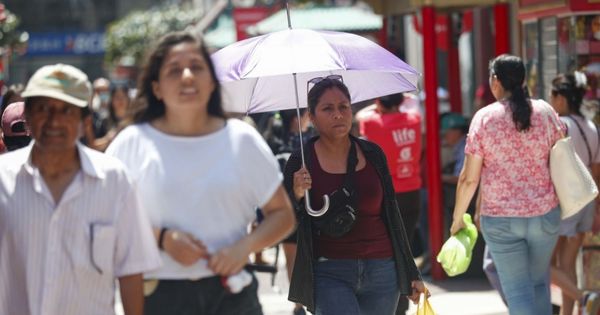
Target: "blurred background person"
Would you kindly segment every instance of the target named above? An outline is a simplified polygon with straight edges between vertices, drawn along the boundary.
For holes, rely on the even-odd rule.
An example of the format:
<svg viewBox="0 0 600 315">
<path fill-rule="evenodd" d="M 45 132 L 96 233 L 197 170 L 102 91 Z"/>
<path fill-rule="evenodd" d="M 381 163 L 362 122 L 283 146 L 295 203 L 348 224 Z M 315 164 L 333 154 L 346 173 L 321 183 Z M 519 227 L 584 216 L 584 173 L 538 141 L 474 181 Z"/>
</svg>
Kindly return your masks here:
<svg viewBox="0 0 600 315">
<path fill-rule="evenodd" d="M 468 120 L 463 115 L 456 113 L 445 113 L 441 119 L 440 128 L 442 135 L 442 145 L 451 148 L 452 156 L 448 164 L 444 165 L 443 168 L 442 182 L 449 184 L 456 184 L 464 163 L 464 150 L 466 143 L 466 136 L 468 132 L 469 126 Z"/>
<path fill-rule="evenodd" d="M 442 177 L 441 175 L 442 184 L 443 200 L 445 220 L 448 228 L 452 218 L 452 212 L 455 204 L 456 192 L 456 187 L 460 173 L 464 164 L 465 155 L 464 151 L 466 143 L 466 137 L 469 127 L 468 120 L 461 114 L 449 112 L 451 113 L 446 113 L 441 116 L 440 128 L 442 141 L 442 146 L 448 149 L 447 159 L 442 167 Z M 469 213 L 474 213 L 474 208 L 470 206 Z"/>
<path fill-rule="evenodd" d="M 552 89 L 550 95 L 550 103 L 559 115 L 561 120 L 567 127 L 567 135 L 571 137 L 575 150 L 583 162 L 590 170 L 597 185 L 600 184 L 600 134 L 597 126 L 581 112 L 583 99 L 588 87 L 586 76 L 581 71 L 567 74 L 559 74 L 552 82 Z M 561 221 L 558 241 L 556 245 L 553 261 L 553 280 L 562 288 L 562 299 L 561 314 L 572 315 L 576 301 L 579 302 L 584 298 L 582 290 L 568 288 L 577 288 L 576 262 L 585 234 L 592 230 L 594 220 L 600 220 L 598 198 L 590 203 L 575 215 Z"/>
<path fill-rule="evenodd" d="M 3 135 L 2 134 L 2 139 L 6 147 L 7 151 L 13 151 L 28 145 L 31 139 L 30 131 L 26 121 L 25 115 L 24 102 L 17 102 L 8 105 L 1 118 Z"/>
<path fill-rule="evenodd" d="M 300 123 L 298 117 L 296 110 L 288 110 L 280 112 L 281 122 L 281 141 L 276 153 L 276 157 L 280 163 L 281 170 L 283 171 L 286 163 L 292 152 L 300 149 L 301 142 L 305 144 L 313 135 L 313 131 L 310 127 L 310 121 L 307 109 L 300 109 Z M 295 229 L 287 238 L 282 241 L 282 245 L 286 261 L 286 268 L 288 279 L 291 281 L 297 249 L 297 232 Z M 301 315 L 306 314 L 302 304 L 296 303 L 293 312 L 294 315 Z M 302 139 L 300 136 L 300 129 L 302 132 Z"/>
<path fill-rule="evenodd" d="M 93 146 L 96 150 L 105 151 L 109 144 L 123 127 L 131 120 L 130 96 L 130 90 L 128 86 L 123 84 L 116 84 L 111 86 L 110 91 L 110 97 L 108 105 L 109 113 L 109 118 L 105 121 L 104 126 L 107 130 L 105 135 L 103 137 L 95 139 Z"/>
<path fill-rule="evenodd" d="M 2 101 L 0 103 L 0 116 L 2 116 L 2 114 L 9 104 L 10 104 L 23 101 L 23 97 L 22 99 L 21 94 L 22 93 L 25 87 L 23 84 L 14 84 L 10 86 L 9 87 L 2 97 Z"/>
<path fill-rule="evenodd" d="M 110 111 L 109 107 L 110 97 L 110 91 L 111 83 L 108 79 L 101 77 L 93 81 L 93 92 L 91 104 L 93 128 L 95 137 L 98 138 L 105 136 L 109 129 L 108 125 L 110 117 Z"/>
</svg>

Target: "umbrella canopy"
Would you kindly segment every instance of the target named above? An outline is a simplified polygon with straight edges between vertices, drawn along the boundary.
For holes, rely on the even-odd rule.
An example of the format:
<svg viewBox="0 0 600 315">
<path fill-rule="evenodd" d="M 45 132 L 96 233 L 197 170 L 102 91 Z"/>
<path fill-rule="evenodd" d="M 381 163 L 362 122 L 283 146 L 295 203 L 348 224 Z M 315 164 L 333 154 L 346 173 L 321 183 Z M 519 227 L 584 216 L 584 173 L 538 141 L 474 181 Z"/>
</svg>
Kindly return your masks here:
<svg viewBox="0 0 600 315">
<path fill-rule="evenodd" d="M 336 74 L 342 75 L 344 82 L 350 90 L 353 103 L 390 94 L 416 90 L 420 73 L 385 49 L 366 38 L 350 33 L 301 29 L 289 29 L 244 40 L 225 47 L 212 55 L 217 76 L 222 84 L 224 109 L 231 112 L 252 113 L 289 109 L 307 106 L 307 82 L 312 78 Z M 295 86 L 296 87 L 300 104 L 296 104 Z"/>
<path fill-rule="evenodd" d="M 296 108 L 299 123 L 300 119 L 299 107 L 307 107 L 308 81 L 316 77 L 323 77 L 334 74 L 341 75 L 345 84 L 349 89 L 352 103 L 396 93 L 416 90 L 420 73 L 380 46 L 369 40 L 360 36 L 348 33 L 302 29 L 292 29 L 288 11 L 288 25 L 290 29 L 244 40 L 225 47 L 212 55 L 216 73 L 222 87 L 224 110 L 232 112 L 253 113 Z M 324 215 L 329 207 L 329 197 L 325 194 L 323 207 L 317 211 L 311 208 L 308 190 L 305 190 L 305 203 L 308 214 L 315 217 Z M 301 142 L 302 165 L 305 165 L 304 149 Z"/>
</svg>

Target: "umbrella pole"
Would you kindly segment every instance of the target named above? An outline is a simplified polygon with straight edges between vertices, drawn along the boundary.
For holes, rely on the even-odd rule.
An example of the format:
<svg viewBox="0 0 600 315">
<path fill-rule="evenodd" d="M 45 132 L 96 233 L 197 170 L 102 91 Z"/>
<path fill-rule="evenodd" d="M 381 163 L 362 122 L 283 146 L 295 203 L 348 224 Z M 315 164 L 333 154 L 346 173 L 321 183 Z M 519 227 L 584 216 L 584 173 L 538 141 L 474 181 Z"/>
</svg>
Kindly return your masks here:
<svg viewBox="0 0 600 315">
<path fill-rule="evenodd" d="M 295 91 L 297 120 L 300 140 L 301 157 L 302 161 L 302 167 L 306 168 L 304 149 L 302 126 L 300 111 L 299 97 L 297 81 L 297 74 L 293 72 L 294 87 Z M 305 190 L 304 194 L 306 211 L 310 215 L 314 217 L 319 217 L 326 213 L 329 207 L 329 197 L 326 195 L 323 196 L 324 203 L 322 208 L 318 210 L 313 210 L 310 204 L 309 190 Z M 288 13 L 288 19 L 289 17 L 289 11 Z"/>
<path fill-rule="evenodd" d="M 285 2 L 287 17 L 288 25 L 288 29 L 292 29 L 290 13 L 289 5 L 289 1 L 287 0 Z"/>
</svg>

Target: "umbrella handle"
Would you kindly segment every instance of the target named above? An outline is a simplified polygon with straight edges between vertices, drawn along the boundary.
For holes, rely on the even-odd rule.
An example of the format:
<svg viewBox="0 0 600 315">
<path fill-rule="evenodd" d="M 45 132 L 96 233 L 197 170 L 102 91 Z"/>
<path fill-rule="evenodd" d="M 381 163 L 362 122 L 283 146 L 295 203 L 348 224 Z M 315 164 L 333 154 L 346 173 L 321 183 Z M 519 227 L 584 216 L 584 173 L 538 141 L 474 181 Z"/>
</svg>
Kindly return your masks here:
<svg viewBox="0 0 600 315">
<path fill-rule="evenodd" d="M 311 208 L 309 195 L 309 191 L 305 190 L 304 196 L 305 198 L 305 205 L 307 213 L 311 216 L 315 217 L 319 217 L 325 214 L 328 210 L 330 203 L 329 196 L 327 195 L 323 195 L 323 199 L 324 203 L 323 207 L 319 210 L 314 210 Z"/>
</svg>

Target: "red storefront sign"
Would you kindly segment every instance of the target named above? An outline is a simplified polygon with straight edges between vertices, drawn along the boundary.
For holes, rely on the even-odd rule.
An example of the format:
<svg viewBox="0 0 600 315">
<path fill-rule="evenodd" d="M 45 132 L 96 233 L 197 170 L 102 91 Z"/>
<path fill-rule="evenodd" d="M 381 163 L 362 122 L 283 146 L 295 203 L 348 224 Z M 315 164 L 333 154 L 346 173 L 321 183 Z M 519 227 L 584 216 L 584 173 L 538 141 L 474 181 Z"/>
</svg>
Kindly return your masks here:
<svg viewBox="0 0 600 315">
<path fill-rule="evenodd" d="M 272 13 L 268 7 L 252 7 L 248 8 L 233 8 L 233 17 L 236 29 L 237 39 L 239 41 L 248 38 L 246 31 L 245 33 L 246 28 L 259 22 L 269 16 Z"/>
<path fill-rule="evenodd" d="M 436 14 L 435 22 L 436 44 L 439 50 L 446 51 L 448 50 L 448 42 L 449 38 L 447 34 L 448 30 L 448 16 L 445 14 Z M 461 33 L 466 33 L 471 31 L 473 26 L 473 18 L 472 11 L 464 11 L 462 19 L 462 24 Z M 412 17 L 413 26 L 418 33 L 422 35 L 422 27 L 420 21 L 415 13 Z"/>
</svg>

